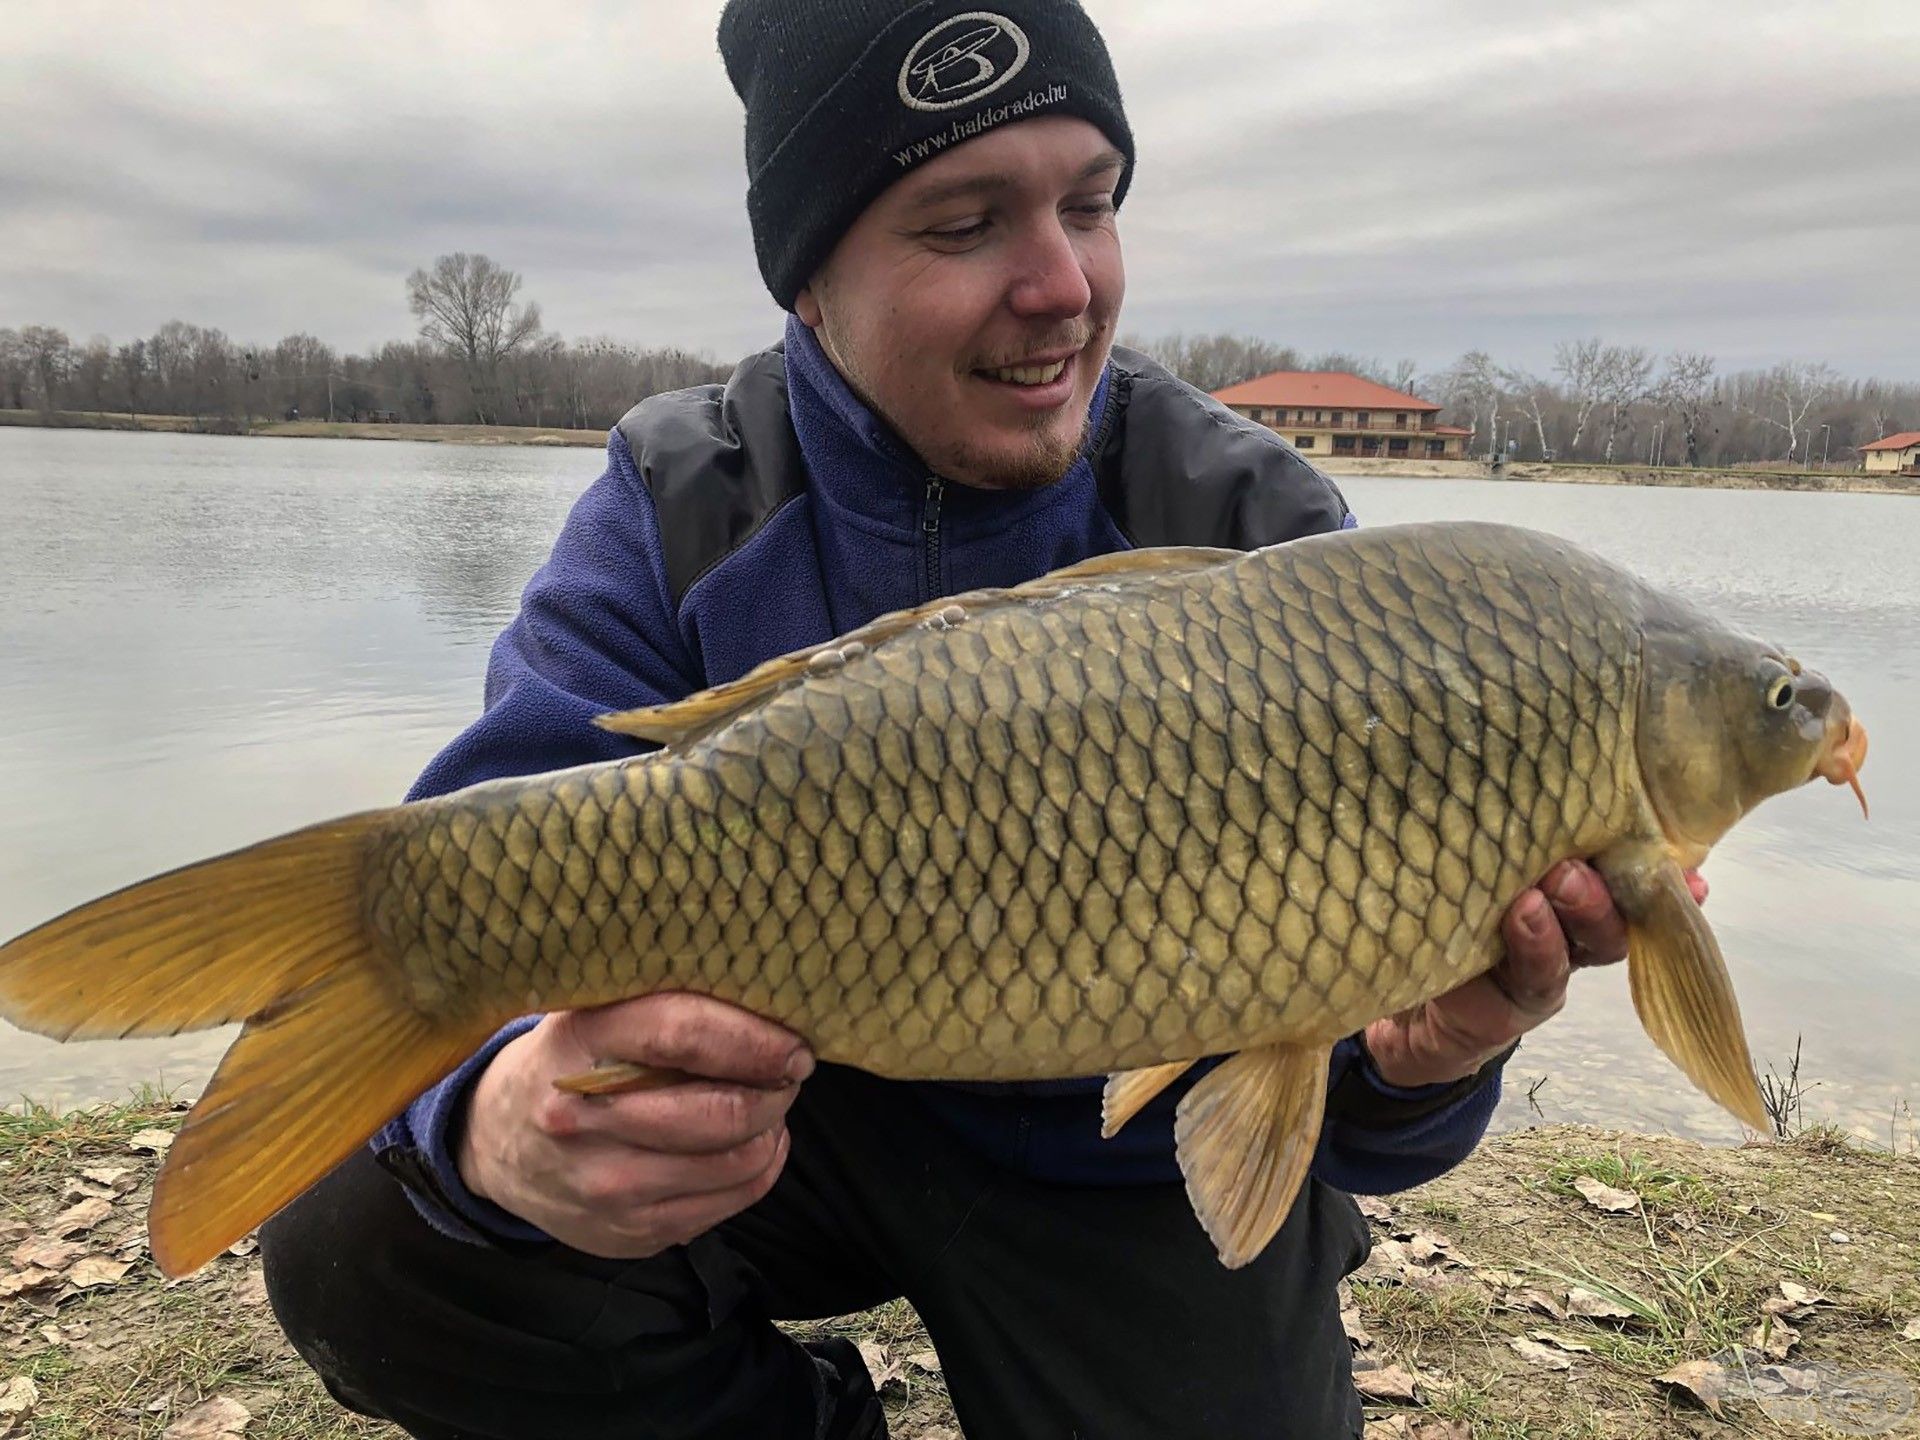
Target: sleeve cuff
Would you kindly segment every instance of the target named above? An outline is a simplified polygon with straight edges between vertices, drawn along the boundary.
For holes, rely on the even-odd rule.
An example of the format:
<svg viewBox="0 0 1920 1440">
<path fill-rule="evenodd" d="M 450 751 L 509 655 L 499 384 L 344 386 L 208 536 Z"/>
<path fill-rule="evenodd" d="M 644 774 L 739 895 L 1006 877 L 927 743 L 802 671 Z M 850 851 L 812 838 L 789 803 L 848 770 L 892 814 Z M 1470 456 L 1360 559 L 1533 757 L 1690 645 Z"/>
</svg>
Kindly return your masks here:
<svg viewBox="0 0 1920 1440">
<path fill-rule="evenodd" d="M 1499 1073 L 1518 1046 L 1518 1040 L 1469 1075 L 1455 1081 L 1416 1087 L 1404 1087 L 1391 1084 L 1380 1075 L 1361 1035 L 1355 1034 L 1336 1047 L 1348 1051 L 1347 1063 L 1330 1088 L 1327 1105 L 1329 1117 L 1367 1131 L 1403 1128 L 1443 1112 L 1476 1093 L 1491 1078 Z"/>
<path fill-rule="evenodd" d="M 509 1023 L 469 1059 L 418 1098 L 371 1141 L 376 1160 L 399 1180 L 417 1211 L 438 1231 L 471 1243 L 552 1241 L 544 1231 L 469 1191 L 460 1176 L 454 1153 L 458 1127 L 463 1121 L 474 1084 L 501 1049 L 537 1024 L 541 1016 L 527 1016 Z"/>
</svg>

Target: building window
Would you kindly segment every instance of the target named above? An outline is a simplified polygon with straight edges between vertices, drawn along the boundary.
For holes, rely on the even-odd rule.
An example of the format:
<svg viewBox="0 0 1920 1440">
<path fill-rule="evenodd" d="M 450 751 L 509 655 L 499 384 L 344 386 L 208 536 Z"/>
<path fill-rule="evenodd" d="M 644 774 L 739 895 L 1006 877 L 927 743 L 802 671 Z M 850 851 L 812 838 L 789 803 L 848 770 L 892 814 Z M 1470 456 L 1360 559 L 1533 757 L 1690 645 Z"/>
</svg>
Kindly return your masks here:
<svg viewBox="0 0 1920 1440">
<path fill-rule="evenodd" d="M 1405 428 L 1407 423 L 1408 415 L 1404 412 L 1397 412 L 1395 416 L 1395 422 L 1396 428 Z"/>
<path fill-rule="evenodd" d="M 1314 413 L 1314 423 L 1318 424 L 1325 423 L 1326 416 L 1324 410 L 1316 410 Z"/>
<path fill-rule="evenodd" d="M 1331 423 L 1336 426 L 1342 425 L 1343 421 L 1344 412 L 1337 410 L 1332 412 Z"/>
<path fill-rule="evenodd" d="M 1409 448 L 1409 443 L 1407 439 L 1390 437 L 1388 441 L 1388 452 L 1390 456 L 1404 456 L 1408 454 Z"/>
<path fill-rule="evenodd" d="M 1430 438 L 1427 442 L 1427 453 L 1430 458 L 1436 458 L 1444 455 L 1445 445 L 1444 440 Z"/>
<path fill-rule="evenodd" d="M 1341 455 L 1355 455 L 1357 451 L 1357 441 L 1355 436 L 1333 436 L 1333 453 Z"/>
<path fill-rule="evenodd" d="M 1309 434 L 1296 435 L 1294 441 L 1296 448 L 1303 450 L 1314 448 L 1314 436 Z"/>
</svg>

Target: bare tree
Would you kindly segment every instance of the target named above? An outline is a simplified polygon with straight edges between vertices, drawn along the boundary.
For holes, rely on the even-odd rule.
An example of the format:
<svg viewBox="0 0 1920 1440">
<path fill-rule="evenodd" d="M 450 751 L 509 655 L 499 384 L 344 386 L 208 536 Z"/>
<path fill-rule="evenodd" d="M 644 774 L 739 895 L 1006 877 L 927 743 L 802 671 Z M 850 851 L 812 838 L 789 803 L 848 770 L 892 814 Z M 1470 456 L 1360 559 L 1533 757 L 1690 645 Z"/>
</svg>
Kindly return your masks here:
<svg viewBox="0 0 1920 1440">
<path fill-rule="evenodd" d="M 96 413 L 104 411 L 106 386 L 112 369 L 112 346 L 105 336 L 96 335 L 90 339 L 85 348 L 76 352 L 72 363 L 72 379 L 80 394 L 87 402 L 87 409 Z"/>
<path fill-rule="evenodd" d="M 1576 453 L 1590 416 L 1600 397 L 1602 341 L 1597 337 L 1561 343 L 1556 346 L 1554 371 L 1565 383 L 1568 398 L 1574 408 L 1574 427 L 1568 446 L 1569 458 Z"/>
<path fill-rule="evenodd" d="M 1512 368 L 1503 368 L 1498 371 L 1500 383 L 1516 398 L 1524 409 L 1536 432 L 1540 458 L 1546 460 L 1552 458 L 1544 409 L 1555 398 L 1553 388 L 1546 380 L 1530 372 Z"/>
<path fill-rule="evenodd" d="M 1598 399 L 1608 407 L 1608 421 L 1603 462 L 1612 464 L 1616 440 L 1623 419 L 1632 406 L 1649 398 L 1654 359 L 1643 347 L 1608 346 L 1601 352 L 1598 385 Z"/>
<path fill-rule="evenodd" d="M 145 341 L 137 339 L 117 348 L 114 354 L 114 372 L 126 402 L 129 419 L 135 420 L 139 400 L 147 372 L 147 346 Z"/>
<path fill-rule="evenodd" d="M 1481 410 L 1487 413 L 1487 454 L 1490 461 L 1496 454 L 1498 416 L 1505 387 L 1502 372 L 1486 352 L 1477 350 L 1466 353 L 1441 379 L 1441 399 L 1451 409 L 1464 412 L 1472 417 L 1474 434 L 1468 441 L 1470 450 L 1477 439 Z"/>
<path fill-rule="evenodd" d="M 485 255 L 460 252 L 437 258 L 431 271 L 420 269 L 408 276 L 407 292 L 410 309 L 420 323 L 421 336 L 459 358 L 464 365 L 480 423 L 497 423 L 499 404 L 499 371 L 502 360 L 520 350 L 541 332 L 541 319 L 538 304 L 515 305 L 514 299 L 522 284 L 519 274 L 502 268 Z"/>
<path fill-rule="evenodd" d="M 1392 371 L 1389 379 L 1383 382 L 1390 388 L 1404 394 L 1413 394 L 1418 377 L 1417 363 L 1411 359 L 1401 359 Z"/>
<path fill-rule="evenodd" d="M 26 408 L 25 393 L 30 376 L 30 366 L 27 351 L 18 332 L 10 328 L 0 329 L 0 407 L 18 410 Z"/>
<path fill-rule="evenodd" d="M 1686 449 L 1686 463 L 1690 468 L 1699 466 L 1699 435 L 1701 422 L 1713 390 L 1713 379 L 1716 363 L 1713 357 L 1700 352 L 1675 352 L 1667 357 L 1665 372 L 1655 390 L 1655 399 L 1678 417 L 1683 429 Z"/>
<path fill-rule="evenodd" d="M 1298 351 L 1262 339 L 1228 334 L 1202 334 L 1190 337 L 1178 332 L 1152 340 L 1129 336 L 1122 343 L 1157 360 L 1179 378 L 1201 390 L 1211 392 L 1273 371 L 1303 368 Z"/>
<path fill-rule="evenodd" d="M 1748 408 L 1749 413 L 1786 435 L 1786 450 L 1783 458 L 1790 462 L 1804 435 L 1810 441 L 1812 430 L 1806 423 L 1809 412 L 1832 392 L 1838 379 L 1827 365 L 1789 362 L 1774 367 L 1761 377 L 1759 388 L 1759 405 Z"/>
<path fill-rule="evenodd" d="M 21 344 L 25 352 L 30 370 L 38 385 L 40 409 L 44 420 L 49 420 L 57 404 L 59 388 L 65 378 L 70 364 L 71 344 L 65 332 L 55 327 L 34 325 L 25 327 L 20 333 Z"/>
</svg>

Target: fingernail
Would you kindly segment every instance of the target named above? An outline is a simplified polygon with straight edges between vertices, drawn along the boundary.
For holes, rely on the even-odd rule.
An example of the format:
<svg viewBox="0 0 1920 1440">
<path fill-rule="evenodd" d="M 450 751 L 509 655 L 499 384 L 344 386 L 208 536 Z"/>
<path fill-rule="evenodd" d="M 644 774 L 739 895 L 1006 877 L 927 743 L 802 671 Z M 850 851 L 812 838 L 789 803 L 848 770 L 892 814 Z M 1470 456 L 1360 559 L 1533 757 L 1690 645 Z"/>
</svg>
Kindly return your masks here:
<svg viewBox="0 0 1920 1440">
<path fill-rule="evenodd" d="M 1551 882 L 1549 888 L 1553 899 L 1563 905 L 1573 905 L 1586 898 L 1588 891 L 1587 882 L 1581 870 L 1570 864 L 1562 865 L 1557 875 Z"/>
<path fill-rule="evenodd" d="M 815 1061 L 809 1050 L 802 1049 L 796 1051 L 790 1058 L 785 1068 L 785 1075 L 788 1080 L 796 1082 L 803 1081 L 811 1075 L 815 1068 Z"/>
<path fill-rule="evenodd" d="M 1532 899 L 1523 912 L 1522 919 L 1525 926 L 1535 938 L 1544 939 L 1550 934 L 1557 923 L 1545 901 L 1540 899 Z"/>
</svg>

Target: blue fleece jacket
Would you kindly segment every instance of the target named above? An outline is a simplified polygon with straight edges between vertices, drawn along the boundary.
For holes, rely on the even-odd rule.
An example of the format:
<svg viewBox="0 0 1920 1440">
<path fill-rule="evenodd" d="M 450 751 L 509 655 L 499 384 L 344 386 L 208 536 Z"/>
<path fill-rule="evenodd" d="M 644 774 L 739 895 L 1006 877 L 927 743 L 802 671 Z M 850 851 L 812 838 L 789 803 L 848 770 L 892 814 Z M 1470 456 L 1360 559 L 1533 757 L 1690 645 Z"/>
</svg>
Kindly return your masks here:
<svg viewBox="0 0 1920 1440">
<path fill-rule="evenodd" d="M 785 348 L 788 406 L 809 483 L 672 601 L 653 499 L 623 435 L 612 432 L 605 472 L 578 500 L 549 558 L 527 585 L 519 615 L 499 637 L 489 658 L 483 715 L 429 764 L 407 798 L 424 798 L 504 775 L 529 774 L 628 755 L 640 748 L 589 723 L 599 714 L 668 701 L 739 676 L 766 658 L 829 639 L 889 611 L 974 588 L 1011 585 L 1087 557 L 1130 547 L 1104 507 L 1086 454 L 1054 486 L 1015 494 L 930 485 L 927 469 L 848 388 L 805 325 L 789 318 Z M 1130 1184 L 1174 1181 L 1172 1109 L 1206 1064 L 1157 1098 L 1112 1141 L 1099 1139 L 1099 1079 L 1016 1085 L 915 1084 L 933 1122 L 1027 1176 L 1062 1183 Z M 1334 1047 L 1331 1079 L 1425 1112 L 1403 1123 L 1348 1124 L 1329 1113 L 1313 1173 L 1343 1190 L 1379 1194 L 1419 1184 L 1458 1163 L 1481 1138 L 1499 1096 L 1499 1074 L 1435 1110 L 1431 1092 L 1396 1090 L 1375 1073 L 1356 1037 Z M 389 1164 L 429 1183 L 409 1193 L 436 1228 L 468 1240 L 546 1238 L 535 1228 L 466 1191 L 452 1153 L 468 1093 L 495 1053 L 538 1019 L 515 1021 L 381 1131 L 372 1144 Z M 1111 375 L 1095 391 L 1089 434 L 1098 433 Z"/>
</svg>

